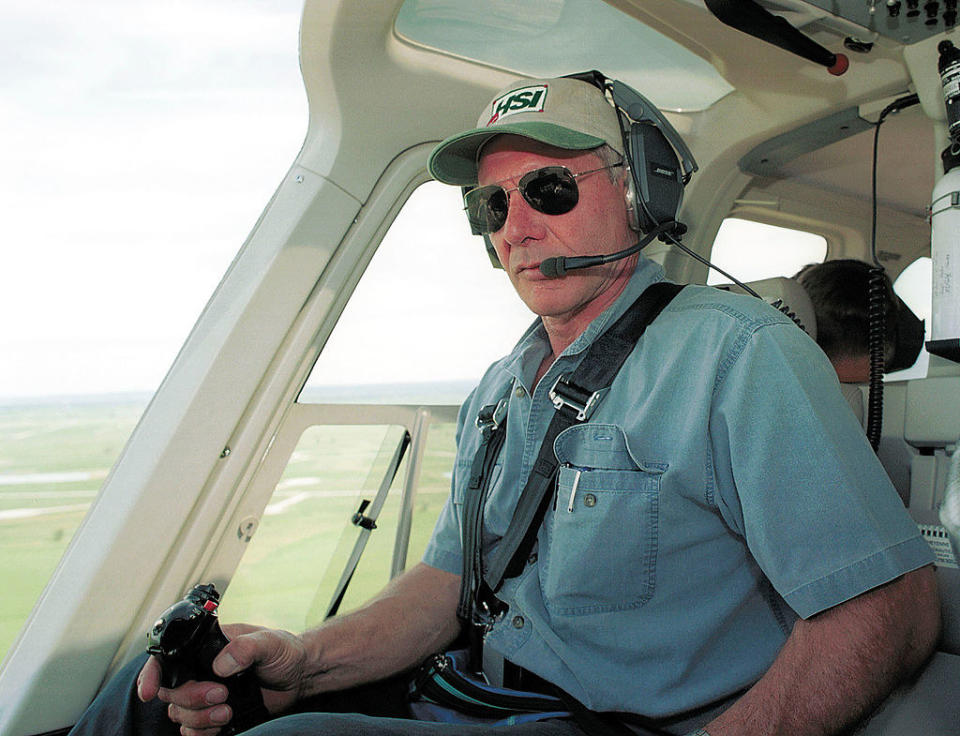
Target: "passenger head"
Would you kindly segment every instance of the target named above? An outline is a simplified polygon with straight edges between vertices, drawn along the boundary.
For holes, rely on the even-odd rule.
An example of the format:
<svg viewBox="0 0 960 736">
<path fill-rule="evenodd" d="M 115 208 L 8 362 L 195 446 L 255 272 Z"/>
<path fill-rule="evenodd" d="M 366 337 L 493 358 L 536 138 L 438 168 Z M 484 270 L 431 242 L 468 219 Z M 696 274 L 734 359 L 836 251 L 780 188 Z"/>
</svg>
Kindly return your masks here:
<svg viewBox="0 0 960 736">
<path fill-rule="evenodd" d="M 864 382 L 869 380 L 869 289 L 871 264 L 851 259 L 840 259 L 806 266 L 795 276 L 808 293 L 813 303 L 817 326 L 817 341 L 830 360 L 842 382 Z M 885 273 L 882 306 L 885 318 L 884 351 L 885 367 L 890 369 L 896 350 L 899 302 Z"/>
</svg>

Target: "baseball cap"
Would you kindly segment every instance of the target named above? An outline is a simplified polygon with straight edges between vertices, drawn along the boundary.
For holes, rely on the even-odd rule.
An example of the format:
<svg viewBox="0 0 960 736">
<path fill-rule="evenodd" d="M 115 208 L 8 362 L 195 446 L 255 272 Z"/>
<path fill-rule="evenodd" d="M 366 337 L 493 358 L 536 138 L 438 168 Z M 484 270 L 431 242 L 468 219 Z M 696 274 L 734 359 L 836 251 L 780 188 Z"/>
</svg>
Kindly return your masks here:
<svg viewBox="0 0 960 736">
<path fill-rule="evenodd" d="M 427 167 L 436 180 L 449 184 L 468 186 L 476 183 L 479 153 L 482 146 L 492 138 L 502 134 L 518 135 L 565 150 L 589 150 L 607 143 L 623 157 L 623 145 L 619 119 L 616 111 L 599 88 L 587 82 L 569 78 L 519 80 L 499 91 L 480 116 L 476 128 L 447 138 L 433 150 Z"/>
</svg>

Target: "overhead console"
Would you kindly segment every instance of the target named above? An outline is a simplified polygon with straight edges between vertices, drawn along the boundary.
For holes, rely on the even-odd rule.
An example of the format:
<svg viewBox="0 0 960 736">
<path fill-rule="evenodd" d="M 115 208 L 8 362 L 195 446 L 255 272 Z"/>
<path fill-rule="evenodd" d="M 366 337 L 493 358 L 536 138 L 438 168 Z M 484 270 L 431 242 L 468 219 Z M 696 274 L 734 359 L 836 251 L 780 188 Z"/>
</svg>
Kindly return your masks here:
<svg viewBox="0 0 960 736">
<path fill-rule="evenodd" d="M 806 4 L 816 6 L 829 13 L 846 19 L 866 30 L 908 45 L 928 38 L 954 27 L 957 22 L 957 0 L 806 0 Z"/>
<path fill-rule="evenodd" d="M 850 65 L 846 54 L 826 48 L 815 41 L 804 28 L 813 25 L 828 26 L 845 35 L 844 46 L 846 50 L 861 53 L 869 51 L 877 38 L 881 36 L 908 46 L 954 28 L 958 21 L 957 10 L 958 0 L 776 0 L 704 0 L 705 5 L 718 20 L 743 32 L 824 67 L 832 74 L 838 76 L 844 74 Z"/>
</svg>

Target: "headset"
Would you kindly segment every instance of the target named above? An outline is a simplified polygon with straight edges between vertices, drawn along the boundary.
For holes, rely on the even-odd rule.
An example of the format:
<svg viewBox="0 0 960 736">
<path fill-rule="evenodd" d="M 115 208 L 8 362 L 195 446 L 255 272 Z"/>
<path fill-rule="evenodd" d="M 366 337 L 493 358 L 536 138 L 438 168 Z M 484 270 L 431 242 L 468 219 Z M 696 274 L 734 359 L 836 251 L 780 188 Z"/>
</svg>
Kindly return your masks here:
<svg viewBox="0 0 960 736">
<path fill-rule="evenodd" d="M 627 190 L 627 209 L 630 227 L 635 231 L 676 241 L 687 230 L 677 219 L 683 198 L 684 188 L 698 167 L 693 155 L 677 131 L 652 103 L 634 89 L 619 81 L 609 79 L 597 69 L 565 76 L 594 86 L 601 90 L 617 112 L 620 123 L 623 149 L 630 174 Z M 483 235 L 487 251 L 494 267 L 502 268 L 488 235 Z"/>
<path fill-rule="evenodd" d="M 698 166 L 691 152 L 677 131 L 652 103 L 637 91 L 620 81 L 607 79 L 600 71 L 593 70 L 566 76 L 594 85 L 606 95 L 617 112 L 620 121 L 623 146 L 634 190 L 627 206 L 635 211 L 633 229 L 646 233 L 672 222 L 677 226 L 663 229 L 679 237 L 686 229 L 677 219 L 685 187 Z"/>
</svg>

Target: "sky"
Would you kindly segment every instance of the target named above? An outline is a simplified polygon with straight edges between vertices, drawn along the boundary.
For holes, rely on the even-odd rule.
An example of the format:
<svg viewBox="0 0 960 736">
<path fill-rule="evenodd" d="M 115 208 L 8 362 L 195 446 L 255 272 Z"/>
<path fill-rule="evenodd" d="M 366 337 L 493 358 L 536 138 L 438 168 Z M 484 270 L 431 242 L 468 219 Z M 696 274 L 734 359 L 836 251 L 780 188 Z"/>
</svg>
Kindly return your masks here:
<svg viewBox="0 0 960 736">
<path fill-rule="evenodd" d="M 0 403 L 40 397 L 152 392 L 158 386 L 204 306 L 299 151 L 306 131 L 307 107 L 297 57 L 301 0 L 180 0 L 176 2 L 97 0 L 37 4 L 26 0 L 4 0 L 4 23 L 0 29 L 0 117 L 6 127 L 0 158 L 0 198 L 4 227 L 0 276 Z M 359 289 L 331 339 L 310 385 L 385 381 L 385 375 L 360 371 L 357 367 L 383 365 L 380 359 L 357 357 L 358 349 L 371 354 L 368 324 L 375 323 L 387 340 L 402 341 L 390 351 L 410 358 L 390 368 L 389 378 L 399 383 L 443 376 L 475 380 L 490 361 L 507 352 L 532 317 L 514 296 L 502 272 L 492 270 L 478 238 L 470 237 L 456 189 L 430 184 L 428 196 L 418 196 L 381 246 Z M 384 312 L 401 317 L 395 305 L 408 300 L 404 281 L 396 277 L 398 261 L 410 262 L 390 244 L 413 240 L 402 231 L 427 219 L 435 225 L 427 235 L 418 234 L 417 269 L 438 268 L 435 252 L 445 249 L 444 263 L 495 307 L 482 314 L 471 301 L 474 333 L 488 336 L 481 351 L 443 351 L 444 361 L 429 376 L 413 357 L 438 353 L 411 350 L 402 325 L 384 330 Z M 455 290 L 434 294 L 418 311 L 402 313 L 404 325 L 432 323 L 422 334 L 444 334 L 455 318 L 448 305 L 463 301 Z M 494 325 L 515 325 L 496 332 Z"/>
<path fill-rule="evenodd" d="M 0 263 L 0 397 L 152 390 L 159 384 L 198 315 L 299 150 L 306 130 L 306 101 L 298 68 L 297 43 L 301 0 L 170 0 L 160 3 L 137 0 L 52 1 L 4 0 L 0 40 L 0 123 L 4 130 L 0 156 L 0 212 L 3 224 Z"/>
</svg>

